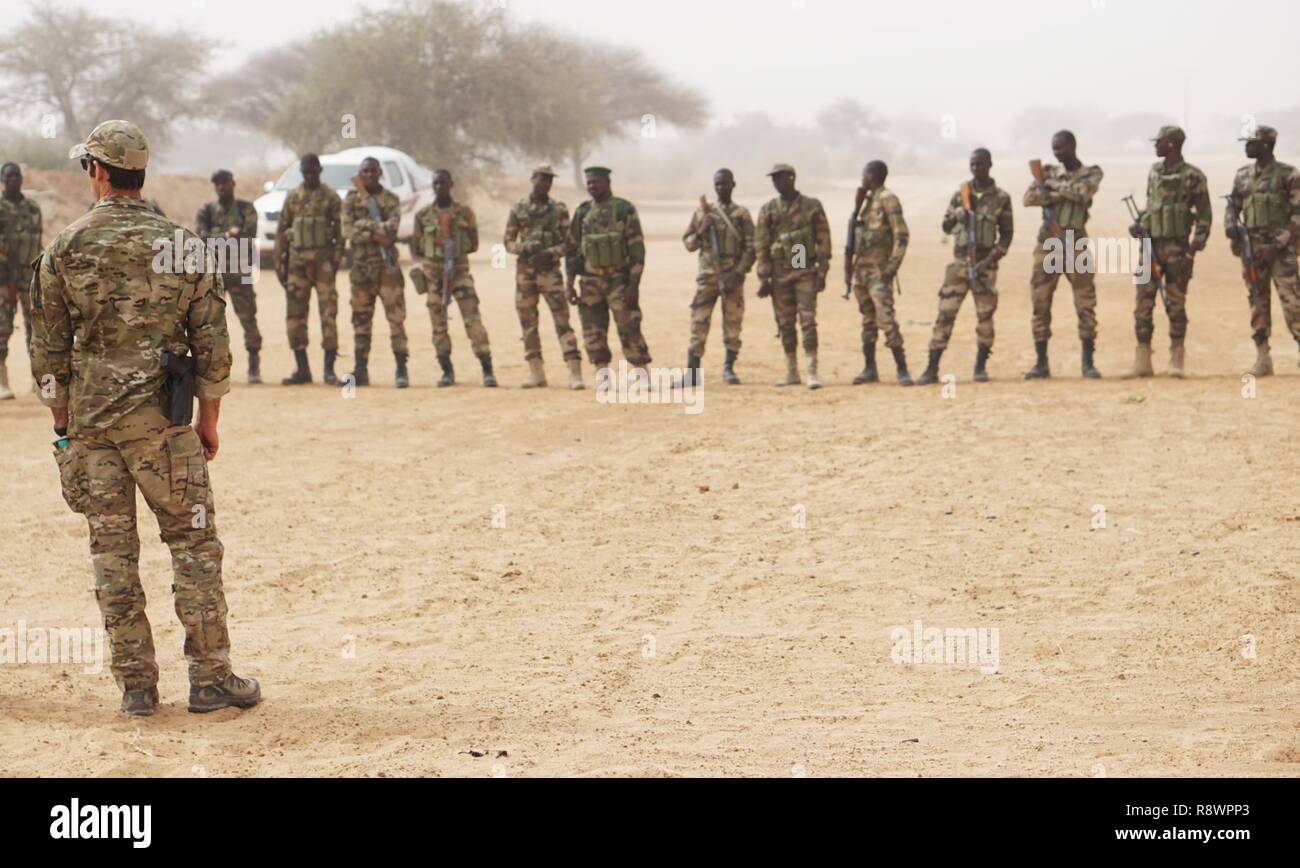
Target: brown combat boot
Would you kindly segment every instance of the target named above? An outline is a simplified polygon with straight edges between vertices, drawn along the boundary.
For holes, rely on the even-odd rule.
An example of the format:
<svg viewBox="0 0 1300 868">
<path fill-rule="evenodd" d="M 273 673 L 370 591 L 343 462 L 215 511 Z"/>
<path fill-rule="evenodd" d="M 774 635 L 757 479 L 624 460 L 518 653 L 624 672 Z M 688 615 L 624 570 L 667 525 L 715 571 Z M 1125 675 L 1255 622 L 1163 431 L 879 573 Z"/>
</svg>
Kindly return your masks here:
<svg viewBox="0 0 1300 868">
<path fill-rule="evenodd" d="M 1274 368 L 1271 353 L 1270 345 L 1267 342 L 1257 345 L 1257 359 L 1255 363 L 1246 373 L 1255 377 L 1269 377 L 1274 375 Z"/>
<path fill-rule="evenodd" d="M 146 717 L 154 715 L 159 701 L 159 695 L 156 687 L 139 690 L 124 692 L 123 699 L 121 705 L 121 711 L 132 717 Z"/>
<path fill-rule="evenodd" d="M 580 391 L 585 389 L 581 368 L 581 363 L 580 359 L 572 359 L 568 361 L 568 365 L 570 376 L 570 384 L 569 388 L 574 391 Z"/>
<path fill-rule="evenodd" d="M 801 380 L 798 369 L 797 353 L 787 353 L 786 358 L 787 371 L 784 378 L 776 383 L 776 387 L 785 387 L 801 385 Z"/>
<path fill-rule="evenodd" d="M 543 359 L 539 357 L 528 360 L 530 372 L 529 376 L 522 385 L 522 389 L 535 389 L 548 387 Z"/>
<path fill-rule="evenodd" d="M 1168 373 L 1169 377 L 1176 379 L 1185 379 L 1185 346 L 1181 341 L 1172 345 Z"/>
<path fill-rule="evenodd" d="M 250 708 L 261 702 L 260 684 L 254 679 L 243 679 L 231 673 L 221 684 L 191 687 L 188 710 L 193 713 L 208 713 L 230 707 L 245 709 Z"/>
<path fill-rule="evenodd" d="M 1137 345 L 1134 367 L 1124 375 L 1124 379 L 1130 380 L 1135 379 L 1149 378 L 1155 376 L 1152 361 L 1152 346 L 1148 343 Z"/>
</svg>

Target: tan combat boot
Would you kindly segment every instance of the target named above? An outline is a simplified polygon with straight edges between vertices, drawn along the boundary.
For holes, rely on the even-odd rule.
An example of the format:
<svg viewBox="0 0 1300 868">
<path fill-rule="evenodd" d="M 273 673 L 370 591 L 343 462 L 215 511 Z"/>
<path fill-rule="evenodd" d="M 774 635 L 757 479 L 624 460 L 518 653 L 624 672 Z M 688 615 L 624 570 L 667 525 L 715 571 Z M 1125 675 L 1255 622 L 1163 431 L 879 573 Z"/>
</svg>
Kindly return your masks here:
<svg viewBox="0 0 1300 868">
<path fill-rule="evenodd" d="M 570 384 L 569 388 L 574 391 L 580 391 L 585 389 L 581 367 L 581 361 L 578 359 L 570 359 L 568 364 L 570 379 Z"/>
<path fill-rule="evenodd" d="M 1255 363 L 1246 373 L 1255 377 L 1268 377 L 1273 376 L 1274 370 L 1270 347 L 1269 343 L 1262 343 L 1257 346 L 1257 359 Z"/>
<path fill-rule="evenodd" d="M 1136 351 L 1134 368 L 1124 375 L 1124 379 L 1132 379 L 1149 378 L 1155 376 L 1152 361 L 1152 348 L 1150 344 L 1138 344 Z"/>
<path fill-rule="evenodd" d="M 530 372 L 529 376 L 522 385 L 522 389 L 527 389 L 548 388 L 548 383 L 546 377 L 543 358 L 533 358 L 528 361 Z"/>
<path fill-rule="evenodd" d="M 1185 348 L 1183 343 L 1178 343 L 1171 346 L 1171 353 L 1168 374 L 1171 378 L 1182 379 L 1185 377 Z"/>
<path fill-rule="evenodd" d="M 807 378 L 808 387 L 812 390 L 818 390 L 822 388 L 822 384 L 818 378 L 818 358 L 815 353 L 808 356 L 808 380 Z"/>
<path fill-rule="evenodd" d="M 11 400 L 15 399 L 15 394 L 10 387 L 8 377 L 6 362 L 0 362 L 0 400 Z"/>
<path fill-rule="evenodd" d="M 776 387 L 783 387 L 796 386 L 801 384 L 801 379 L 798 370 L 797 353 L 789 353 L 786 357 L 787 371 L 785 377 L 776 383 Z"/>
</svg>

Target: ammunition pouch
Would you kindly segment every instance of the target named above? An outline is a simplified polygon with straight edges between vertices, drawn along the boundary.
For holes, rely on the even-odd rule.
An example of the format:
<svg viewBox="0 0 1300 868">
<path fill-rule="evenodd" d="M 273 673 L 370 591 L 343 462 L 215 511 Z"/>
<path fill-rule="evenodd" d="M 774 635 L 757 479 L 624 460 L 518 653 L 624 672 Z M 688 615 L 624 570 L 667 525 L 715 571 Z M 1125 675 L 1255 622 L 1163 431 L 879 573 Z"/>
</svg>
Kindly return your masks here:
<svg viewBox="0 0 1300 868">
<path fill-rule="evenodd" d="M 1192 230 L 1191 206 L 1184 202 L 1173 202 L 1164 204 L 1153 204 L 1150 211 L 1149 223 L 1152 240 L 1171 239 L 1186 239 Z"/>
<path fill-rule="evenodd" d="M 416 265 L 409 273 L 413 288 L 418 295 L 427 295 L 430 289 L 427 275 L 422 267 Z"/>
<path fill-rule="evenodd" d="M 327 218 L 320 216 L 301 216 L 296 218 L 290 230 L 292 246 L 294 250 L 314 250 L 333 246 L 333 241 L 330 222 Z"/>
<path fill-rule="evenodd" d="M 976 211 L 976 245 L 980 248 L 990 248 L 996 245 L 998 238 L 998 222 L 994 215 Z"/>
<path fill-rule="evenodd" d="M 811 227 L 804 227 L 793 231 L 780 233 L 772 245 L 770 250 L 773 260 L 781 262 L 787 267 L 791 267 L 797 252 L 802 251 L 805 263 L 812 263 L 816 258 L 817 252 L 815 235 Z"/>
<path fill-rule="evenodd" d="M 615 233 L 602 233 L 584 234 L 581 243 L 581 254 L 588 268 L 617 269 L 626 267 L 630 261 L 626 241 L 621 232 Z"/>
<path fill-rule="evenodd" d="M 1243 222 L 1247 229 L 1280 229 L 1288 223 L 1291 217 L 1291 211 L 1288 199 L 1281 193 L 1263 193 L 1257 192 L 1246 196 L 1243 209 Z"/>
<path fill-rule="evenodd" d="M 1056 206 L 1056 222 L 1062 229 L 1080 232 L 1085 229 L 1089 214 L 1088 210 L 1083 204 L 1070 201 L 1063 201 Z"/>
</svg>

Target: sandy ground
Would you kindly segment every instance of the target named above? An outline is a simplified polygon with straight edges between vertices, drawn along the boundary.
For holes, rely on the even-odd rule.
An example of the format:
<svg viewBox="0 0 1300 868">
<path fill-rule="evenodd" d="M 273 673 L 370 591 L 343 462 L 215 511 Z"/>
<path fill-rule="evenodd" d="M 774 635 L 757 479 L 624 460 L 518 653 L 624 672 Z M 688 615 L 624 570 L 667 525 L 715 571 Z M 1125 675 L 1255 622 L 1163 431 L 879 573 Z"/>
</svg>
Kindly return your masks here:
<svg viewBox="0 0 1300 868">
<path fill-rule="evenodd" d="M 849 775 L 1294 775 L 1299 771 L 1300 509 L 1300 378 L 1296 350 L 1275 310 L 1278 375 L 1245 398 L 1240 373 L 1253 359 L 1245 291 L 1219 232 L 1192 286 L 1188 381 L 1121 382 L 1116 377 L 1131 360 L 1133 291 L 1126 276 L 1100 278 L 1103 383 L 1078 380 L 1078 343 L 1068 290 L 1057 300 L 1056 381 L 1029 385 L 1019 378 L 1032 361 L 1028 285 L 1033 212 L 1017 207 L 1020 237 L 1004 269 L 994 385 L 970 384 L 975 312 L 964 309 L 943 371 L 956 376 L 955 392 L 847 385 L 860 366 L 857 315 L 836 278 L 821 303 L 824 392 L 774 390 L 780 358 L 769 306 L 755 299 L 751 280 L 741 388 L 707 387 L 705 413 L 688 417 L 679 406 L 600 406 L 592 392 L 481 390 L 459 317 L 453 323 L 462 388 L 438 392 L 426 311 L 411 295 L 415 389 L 392 390 L 383 323 L 376 325 L 375 388 L 350 401 L 334 388 L 237 387 L 223 406 L 223 452 L 214 467 L 237 671 L 262 678 L 267 701 L 254 712 L 188 716 L 181 632 L 171 608 L 168 558 L 145 514 L 142 570 L 163 671 L 161 714 L 139 723 L 117 715 L 118 694 L 108 674 L 84 675 L 79 664 L 0 666 L 0 773 L 8 775 L 292 776 Z M 0 626 L 96 626 L 85 526 L 60 501 L 45 410 L 26 393 L 0 410 L 0 475 L 7 483 L 0 540 Z M 659 364 L 683 363 L 695 264 L 677 240 L 691 209 L 685 201 L 641 203 L 651 241 L 644 296 L 648 340 Z M 915 234 L 899 308 L 912 361 L 920 368 L 948 252 L 936 226 L 962 166 L 937 179 L 894 178 Z M 891 630 L 923 626 L 999 630 L 999 674 L 964 666 L 895 664 Z M 476 274 L 504 385 L 525 377 L 510 275 L 481 258 Z M 1145 165 L 1111 166 L 1092 230 L 1116 234 L 1126 224 L 1120 196 L 1143 187 Z M 261 283 L 268 381 L 289 372 L 281 291 L 271 278 Z M 840 246 L 851 187 L 824 191 Z M 1018 200 L 1027 181 L 1019 164 L 994 170 Z M 552 379 L 563 374 L 548 315 L 543 333 Z M 705 368 L 715 384 L 722 348 L 717 325 Z M 754 182 L 741 198 L 756 211 L 768 192 Z M 1220 195 L 1232 163 L 1207 167 Z"/>
</svg>

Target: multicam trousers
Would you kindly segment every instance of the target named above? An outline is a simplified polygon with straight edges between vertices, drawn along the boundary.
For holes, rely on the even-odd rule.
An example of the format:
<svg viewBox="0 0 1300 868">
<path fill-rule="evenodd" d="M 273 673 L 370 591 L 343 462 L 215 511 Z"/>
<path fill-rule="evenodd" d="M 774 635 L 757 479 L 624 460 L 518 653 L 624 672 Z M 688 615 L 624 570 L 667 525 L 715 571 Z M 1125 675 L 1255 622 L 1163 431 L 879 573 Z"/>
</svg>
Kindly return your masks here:
<svg viewBox="0 0 1300 868">
<path fill-rule="evenodd" d="M 71 509 L 88 520 L 96 595 L 110 645 L 112 675 L 124 692 L 156 687 L 158 670 L 139 572 L 139 542 L 136 512 L 137 488 L 157 518 L 162 540 L 172 551 L 175 610 L 185 630 L 184 648 L 192 685 L 205 686 L 223 682 L 230 673 L 227 607 L 222 584 L 223 548 L 216 531 L 214 499 L 201 443 L 191 426 L 172 427 L 159 410 L 146 407 L 127 416 L 111 430 L 77 438 L 56 454 L 64 497 Z"/>
</svg>

